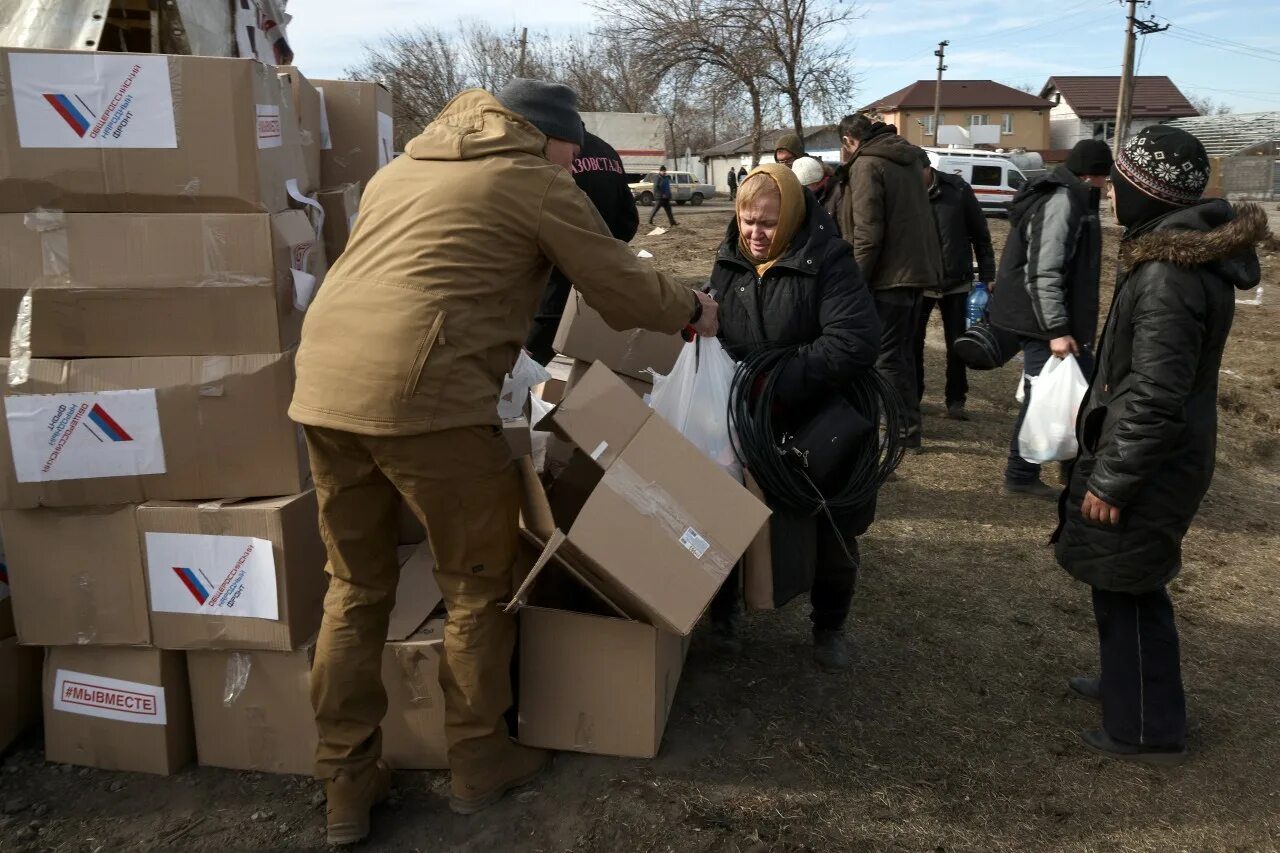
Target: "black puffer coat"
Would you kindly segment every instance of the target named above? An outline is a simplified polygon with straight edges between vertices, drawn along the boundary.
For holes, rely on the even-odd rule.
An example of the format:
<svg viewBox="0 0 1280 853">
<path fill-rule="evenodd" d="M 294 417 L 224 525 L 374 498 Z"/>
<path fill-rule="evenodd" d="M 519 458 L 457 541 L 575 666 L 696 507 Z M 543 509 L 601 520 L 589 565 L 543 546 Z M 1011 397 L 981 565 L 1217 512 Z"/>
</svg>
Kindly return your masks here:
<svg viewBox="0 0 1280 853">
<path fill-rule="evenodd" d="M 1024 337 L 1048 340 L 1071 334 L 1082 346 L 1092 346 L 1097 330 L 1101 265 L 1101 227 L 1088 185 L 1062 166 L 1023 187 L 1010 205 L 1010 231 L 1002 255 L 989 308 L 990 323 Z"/>
<path fill-rule="evenodd" d="M 991 284 L 995 275 L 995 256 L 987 222 L 972 187 L 960 176 L 947 174 L 934 170 L 935 179 L 928 193 L 941 245 L 943 276 L 942 293 L 968 293 L 972 282 L 974 259 L 977 261 L 979 281 Z"/>
<path fill-rule="evenodd" d="M 719 303 L 720 337 L 727 351 L 737 360 L 765 346 L 799 345 L 799 356 L 790 360 L 778 382 L 776 401 L 784 416 L 811 410 L 876 363 L 881 331 L 873 299 L 862 279 L 848 243 L 838 237 L 833 221 L 811 193 L 805 192 L 806 217 L 785 254 L 759 280 L 754 265 L 741 253 L 736 219 L 731 222 L 716 259 L 710 282 Z M 774 577 L 812 577 L 815 541 L 818 520 L 811 516 L 799 516 L 773 506 Z M 861 535 L 875 518 L 875 501 L 835 519 L 844 534 Z M 876 413 L 862 413 L 875 423 Z M 786 584 L 793 589 L 804 584 Z"/>
<path fill-rule="evenodd" d="M 1140 594 L 1166 585 L 1180 570 L 1182 540 L 1212 479 L 1215 460 L 1219 367 L 1235 311 L 1235 290 L 1255 287 L 1261 275 L 1255 245 L 1267 236 L 1267 216 L 1257 205 L 1232 206 L 1220 199 L 1176 211 L 1154 221 L 1122 245 L 1121 268 L 1092 386 L 1081 407 L 1077 429 L 1081 449 L 1061 504 L 1061 523 L 1055 535 L 1058 561 L 1074 577 L 1096 588 Z M 1087 490 L 1122 509 L 1118 526 L 1103 526 L 1084 520 L 1080 509 Z"/>
</svg>

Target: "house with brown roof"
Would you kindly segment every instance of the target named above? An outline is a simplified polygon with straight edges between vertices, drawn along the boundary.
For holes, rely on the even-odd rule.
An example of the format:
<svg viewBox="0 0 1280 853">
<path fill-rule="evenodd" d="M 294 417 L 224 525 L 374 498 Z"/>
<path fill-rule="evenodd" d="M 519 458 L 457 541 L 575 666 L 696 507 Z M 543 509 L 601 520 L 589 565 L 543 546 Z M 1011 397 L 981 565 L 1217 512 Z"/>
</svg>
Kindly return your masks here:
<svg viewBox="0 0 1280 853">
<path fill-rule="evenodd" d="M 1120 80 L 1120 76 L 1055 76 L 1049 78 L 1040 92 L 1041 97 L 1053 103 L 1049 121 L 1051 147 L 1058 150 L 1069 149 L 1082 139 L 1112 140 L 1115 130 L 1115 122 Z M 1129 134 L 1136 133 L 1151 125 L 1199 115 L 1198 111 L 1167 76 L 1139 76 L 1134 78 L 1134 86 Z"/>
<path fill-rule="evenodd" d="M 1052 104 L 1038 96 L 989 80 L 943 80 L 942 84 L 940 124 L 967 127 L 978 125 L 1000 125 L 1001 131 L 1000 148 L 1038 150 L 1049 147 L 1049 115 Z M 878 113 L 885 122 L 896 125 L 901 136 L 918 145 L 935 145 L 934 111 L 936 80 L 921 80 L 869 104 L 864 110 Z"/>
</svg>

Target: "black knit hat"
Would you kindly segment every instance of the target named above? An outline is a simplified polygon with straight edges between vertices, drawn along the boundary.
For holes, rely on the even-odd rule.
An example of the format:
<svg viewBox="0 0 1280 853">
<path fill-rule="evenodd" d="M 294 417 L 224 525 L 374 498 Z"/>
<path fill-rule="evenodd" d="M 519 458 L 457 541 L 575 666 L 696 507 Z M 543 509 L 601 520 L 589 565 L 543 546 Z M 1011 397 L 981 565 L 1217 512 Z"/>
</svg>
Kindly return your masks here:
<svg viewBox="0 0 1280 853">
<path fill-rule="evenodd" d="M 546 136 L 583 145 L 584 128 L 577 109 L 577 93 L 566 85 L 524 78 L 513 78 L 495 97 L 507 109 L 520 115 Z"/>
<path fill-rule="evenodd" d="M 1110 148 L 1104 141 L 1090 139 L 1077 142 L 1070 152 L 1065 163 L 1066 168 L 1077 176 L 1104 176 L 1109 175 L 1113 164 L 1113 156 Z"/>
<path fill-rule="evenodd" d="M 1173 205 L 1188 205 L 1200 200 L 1208 183 L 1210 172 L 1209 159 L 1202 144 L 1196 137 L 1184 130 L 1166 125 L 1155 125 L 1145 129 L 1126 142 L 1116 162 L 1116 171 L 1146 195 L 1158 201 Z"/>
</svg>

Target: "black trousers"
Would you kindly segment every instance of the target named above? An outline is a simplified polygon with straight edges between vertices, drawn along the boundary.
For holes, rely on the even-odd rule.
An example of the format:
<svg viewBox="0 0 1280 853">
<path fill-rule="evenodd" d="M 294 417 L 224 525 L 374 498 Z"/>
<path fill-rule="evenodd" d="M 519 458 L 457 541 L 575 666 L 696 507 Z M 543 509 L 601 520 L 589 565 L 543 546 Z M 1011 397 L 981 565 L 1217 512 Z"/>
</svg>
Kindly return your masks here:
<svg viewBox="0 0 1280 853">
<path fill-rule="evenodd" d="M 817 560 L 813 585 L 810 592 L 811 620 L 815 631 L 839 629 L 845 625 L 852 604 L 860 562 L 860 554 L 856 535 L 838 536 L 826 520 L 820 520 L 817 532 Z M 736 565 L 710 605 L 711 619 L 719 621 L 732 617 L 741 607 L 741 564 Z M 839 545 L 842 538 L 848 552 Z"/>
<path fill-rule="evenodd" d="M 557 269 L 552 272 L 524 346 L 535 361 L 544 366 L 550 363 L 555 357 L 553 343 L 572 288 L 571 284 Z"/>
<path fill-rule="evenodd" d="M 1172 604 L 1166 588 L 1140 594 L 1110 592 L 1094 588 L 1092 596 L 1099 636 L 1103 714 L 1103 727 L 1114 740 L 1130 744 L 1152 746 L 1181 746 L 1186 737 L 1186 707 L 1180 668 L 1179 644 Z"/>
<path fill-rule="evenodd" d="M 659 210 L 665 210 L 666 214 L 671 225 L 675 225 L 675 219 L 673 213 L 671 198 L 655 198 L 654 205 L 649 221 L 652 225 Z"/>
<path fill-rule="evenodd" d="M 924 349 L 927 329 L 932 312 L 936 306 L 942 316 L 946 355 L 946 374 L 945 401 L 948 406 L 957 403 L 963 405 L 967 400 L 968 384 L 965 364 L 954 352 L 955 339 L 966 330 L 968 294 L 963 293 L 944 295 L 941 299 L 923 297 L 915 344 L 915 354 L 917 378 L 917 400 L 922 399 L 924 391 Z"/>
<path fill-rule="evenodd" d="M 917 370 L 914 344 L 923 300 L 923 291 L 918 288 L 895 288 L 874 292 L 873 297 L 882 328 L 880 351 L 876 367 L 883 377 L 895 387 L 902 400 L 906 424 L 904 432 L 909 445 L 919 445 L 921 432 L 920 396 L 917 390 Z"/>
</svg>

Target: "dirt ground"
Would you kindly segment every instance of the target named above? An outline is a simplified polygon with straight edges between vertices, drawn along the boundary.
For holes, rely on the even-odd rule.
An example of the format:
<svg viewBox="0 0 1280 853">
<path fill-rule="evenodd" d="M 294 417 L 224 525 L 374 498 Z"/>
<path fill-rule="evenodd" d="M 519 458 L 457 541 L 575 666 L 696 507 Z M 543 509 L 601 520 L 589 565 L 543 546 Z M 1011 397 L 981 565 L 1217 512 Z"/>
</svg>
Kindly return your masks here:
<svg viewBox="0 0 1280 853">
<path fill-rule="evenodd" d="M 1280 341 L 1280 255 L 1266 256 L 1266 304 L 1240 307 L 1222 373 L 1222 416 L 1217 479 L 1186 544 L 1185 571 L 1174 584 L 1191 714 L 1190 760 L 1178 770 L 1160 771 L 1112 763 L 1084 751 L 1075 733 L 1098 722 L 1095 707 L 1068 697 L 1065 679 L 1096 667 L 1096 643 L 1087 591 L 1056 568 L 1045 542 L 1055 519 L 1052 505 L 1004 498 L 999 489 L 1019 369 L 971 374 L 970 424 L 941 418 L 941 330 L 933 329 L 927 354 L 926 455 L 909 457 L 881 497 L 879 519 L 864 541 L 864 567 L 851 626 L 857 664 L 846 676 L 824 676 L 810 663 L 806 607 L 749 616 L 744 654 L 734 661 L 712 656 L 696 636 L 660 756 L 651 762 L 562 754 L 545 780 L 478 817 L 458 818 L 446 811 L 443 774 L 399 774 L 392 803 L 378 812 L 369 851 L 729 851 L 1280 850 L 1280 517 L 1280 375 L 1273 349 Z M 0 850 L 307 850 L 322 848 L 323 799 L 312 780 L 192 768 L 168 779 L 46 765 L 35 735 L 9 754 L 0 773 Z M 661 267 L 695 283 L 705 278 L 728 214 L 690 216 L 669 234 L 637 239 Z M 1115 257 L 1118 232 L 1110 231 L 1106 254 Z M 1007 229 L 992 221 L 998 246 Z"/>
</svg>

